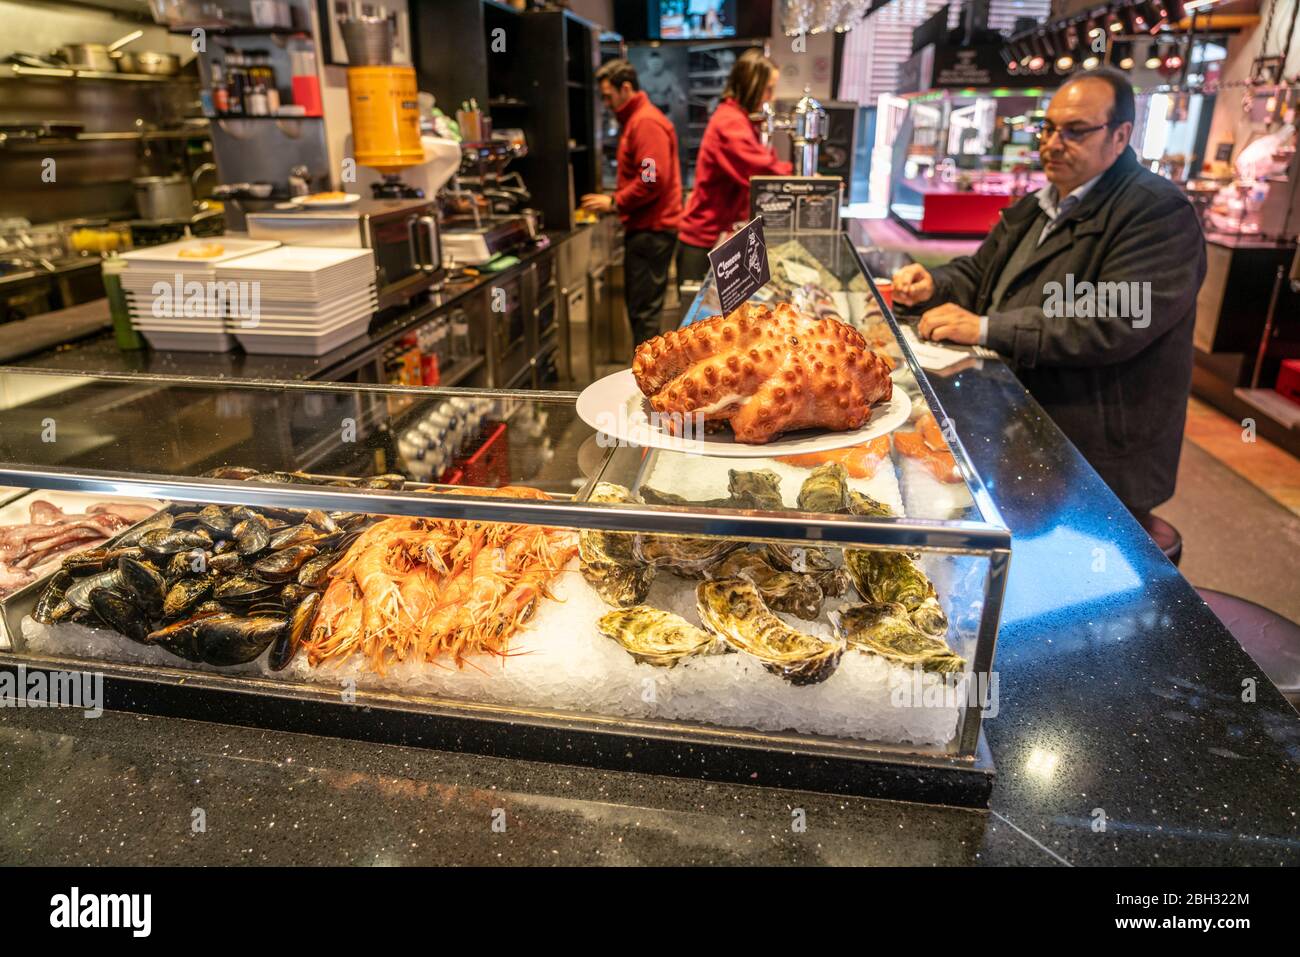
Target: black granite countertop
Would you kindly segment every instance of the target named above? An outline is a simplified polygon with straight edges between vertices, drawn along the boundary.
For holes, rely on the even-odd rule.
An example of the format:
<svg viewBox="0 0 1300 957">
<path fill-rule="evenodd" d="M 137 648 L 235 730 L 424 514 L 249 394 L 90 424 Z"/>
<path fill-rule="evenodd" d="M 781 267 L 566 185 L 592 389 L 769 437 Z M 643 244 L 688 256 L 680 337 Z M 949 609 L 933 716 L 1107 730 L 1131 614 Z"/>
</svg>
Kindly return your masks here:
<svg viewBox="0 0 1300 957">
<path fill-rule="evenodd" d="M 0 863 L 135 864 L 261 863 L 978 864 L 1300 864 L 1300 719 L 1000 361 L 974 362 L 950 377 L 932 376 L 936 390 L 1013 534 L 1013 557 L 996 659 L 998 712 L 984 722 L 998 774 L 988 813 L 458 754 L 112 712 L 90 721 L 70 711 L 0 708 Z M 807 831 L 792 832 L 792 810 L 804 809 Z M 1256 682 L 1256 699 L 1243 702 L 1243 683 Z M 193 830 L 199 808 L 207 829 Z"/>
</svg>

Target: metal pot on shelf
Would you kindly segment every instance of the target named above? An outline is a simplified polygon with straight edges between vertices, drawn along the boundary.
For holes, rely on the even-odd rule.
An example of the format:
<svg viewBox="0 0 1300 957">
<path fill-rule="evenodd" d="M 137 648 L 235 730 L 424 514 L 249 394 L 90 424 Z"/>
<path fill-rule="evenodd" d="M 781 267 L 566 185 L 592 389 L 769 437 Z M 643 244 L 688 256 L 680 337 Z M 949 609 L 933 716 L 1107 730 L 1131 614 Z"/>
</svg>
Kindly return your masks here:
<svg viewBox="0 0 1300 957">
<path fill-rule="evenodd" d="M 190 218 L 193 214 L 193 195 L 191 181 L 180 173 L 168 176 L 152 176 L 133 179 L 136 204 L 141 220 L 170 220 Z"/>
</svg>

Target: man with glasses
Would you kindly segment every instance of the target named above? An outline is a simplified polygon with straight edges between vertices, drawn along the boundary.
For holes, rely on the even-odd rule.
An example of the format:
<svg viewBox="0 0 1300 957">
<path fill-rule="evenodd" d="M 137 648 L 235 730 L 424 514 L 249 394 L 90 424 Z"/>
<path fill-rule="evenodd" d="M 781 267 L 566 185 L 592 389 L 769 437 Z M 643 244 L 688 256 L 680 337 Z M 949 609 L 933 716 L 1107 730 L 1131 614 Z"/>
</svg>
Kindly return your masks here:
<svg viewBox="0 0 1300 957">
<path fill-rule="evenodd" d="M 1029 391 L 1139 519 L 1173 495 L 1192 368 L 1192 339 L 1197 293 L 1206 270 L 1204 238 L 1194 209 L 1177 186 L 1142 167 L 1129 145 L 1135 118 L 1134 94 L 1126 74 L 1105 68 L 1075 75 L 1054 95 L 1039 133 L 1039 151 L 1049 185 L 1009 207 L 977 251 L 930 271 L 915 263 L 893 274 L 894 301 L 921 312 L 918 332 L 923 338 L 989 346 L 1008 359 Z"/>
</svg>

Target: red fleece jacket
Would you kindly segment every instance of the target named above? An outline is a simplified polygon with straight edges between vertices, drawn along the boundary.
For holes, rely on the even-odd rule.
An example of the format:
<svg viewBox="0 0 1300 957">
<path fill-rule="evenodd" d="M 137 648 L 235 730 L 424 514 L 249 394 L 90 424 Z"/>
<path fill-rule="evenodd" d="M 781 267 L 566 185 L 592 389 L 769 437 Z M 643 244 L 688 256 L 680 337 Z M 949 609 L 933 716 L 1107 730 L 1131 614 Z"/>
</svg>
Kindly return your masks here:
<svg viewBox="0 0 1300 957">
<path fill-rule="evenodd" d="M 621 129 L 617 158 L 617 186 L 615 198 L 618 213 L 626 231 L 676 231 L 681 217 L 681 179 L 676 130 L 661 111 L 650 102 L 644 91 L 638 91 L 616 113 Z"/>
<path fill-rule="evenodd" d="M 743 107 L 735 99 L 727 98 L 720 103 L 708 123 L 699 148 L 694 186 L 681 222 L 678 239 L 693 246 L 711 248 L 721 234 L 735 223 L 749 219 L 749 179 L 756 175 L 790 175 L 794 169 L 790 163 L 779 160 L 772 149 L 762 145 L 757 131 Z"/>
</svg>

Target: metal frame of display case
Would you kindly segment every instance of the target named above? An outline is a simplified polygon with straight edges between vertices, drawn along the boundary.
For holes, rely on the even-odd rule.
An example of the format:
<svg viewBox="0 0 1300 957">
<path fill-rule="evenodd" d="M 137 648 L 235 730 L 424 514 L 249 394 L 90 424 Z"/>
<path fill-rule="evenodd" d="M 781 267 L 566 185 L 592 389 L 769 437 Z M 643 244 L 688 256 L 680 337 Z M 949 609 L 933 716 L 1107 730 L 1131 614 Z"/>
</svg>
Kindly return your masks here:
<svg viewBox="0 0 1300 957">
<path fill-rule="evenodd" d="M 948 753 L 792 732 L 771 733 L 684 721 L 607 716 L 361 689 L 348 701 L 324 685 L 168 667 L 24 654 L 21 645 L 0 654 L 0 669 L 92 672 L 104 675 L 104 707 L 384 742 L 635 771 L 977 807 L 986 805 L 994 769 L 981 732 L 983 701 L 967 702 Z M 971 673 L 990 673 L 1010 553 L 1010 536 L 959 443 L 952 451 L 983 520 L 944 521 L 788 512 L 748 512 L 707 507 L 595 505 L 575 500 L 518 500 L 288 484 L 259 484 L 228 480 L 0 463 L 0 484 L 198 503 L 301 508 L 630 532 L 640 531 L 736 539 L 974 555 L 988 560 Z M 150 377 L 150 382 L 239 390 L 338 392 L 381 398 L 407 393 L 425 399 L 456 395 L 563 404 L 576 401 L 575 393 L 441 389 Z M 78 376 L 82 381 L 141 384 L 136 376 Z M 922 374 L 914 377 L 936 415 L 942 409 Z M 618 450 L 611 446 L 587 486 L 593 485 Z M 915 374 L 920 368 L 900 334 L 904 357 Z M 0 368 L 0 374 L 60 375 Z M 899 327 L 881 301 L 883 312 L 897 336 Z M 854 250 L 856 264 L 868 281 L 872 279 Z"/>
</svg>

